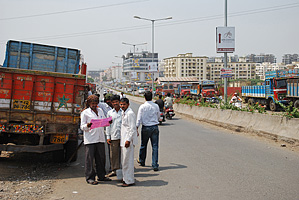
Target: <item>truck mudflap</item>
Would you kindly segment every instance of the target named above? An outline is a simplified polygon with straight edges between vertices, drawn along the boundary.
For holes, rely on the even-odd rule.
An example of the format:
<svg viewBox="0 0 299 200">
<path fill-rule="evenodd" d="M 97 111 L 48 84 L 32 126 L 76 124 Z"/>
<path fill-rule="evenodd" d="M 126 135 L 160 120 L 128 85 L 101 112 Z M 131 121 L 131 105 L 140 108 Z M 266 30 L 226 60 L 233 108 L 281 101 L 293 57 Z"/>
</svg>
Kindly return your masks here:
<svg viewBox="0 0 299 200">
<path fill-rule="evenodd" d="M 41 145 L 32 146 L 26 145 L 16 145 L 4 144 L 0 144 L 0 151 L 4 151 L 21 152 L 39 153 L 43 153 L 52 151 L 63 150 L 64 147 L 63 144 L 59 144 Z"/>
</svg>

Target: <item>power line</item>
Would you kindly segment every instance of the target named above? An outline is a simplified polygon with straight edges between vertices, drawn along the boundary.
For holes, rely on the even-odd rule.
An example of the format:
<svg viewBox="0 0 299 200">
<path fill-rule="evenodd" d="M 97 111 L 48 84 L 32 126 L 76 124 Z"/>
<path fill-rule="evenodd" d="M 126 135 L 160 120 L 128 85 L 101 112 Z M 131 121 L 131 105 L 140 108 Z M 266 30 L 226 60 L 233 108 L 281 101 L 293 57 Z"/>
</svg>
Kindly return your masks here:
<svg viewBox="0 0 299 200">
<path fill-rule="evenodd" d="M 53 15 L 62 14 L 68 13 L 75 12 L 83 11 L 96 9 L 110 7 L 124 5 L 130 4 L 139 3 L 147 1 L 151 1 L 149 0 L 140 0 L 138 1 L 133 1 L 121 3 L 110 4 L 108 5 L 99 6 L 83 8 L 78 9 L 68 10 L 53 12 L 38 14 L 29 15 L 13 17 L 4 18 L 0 18 L 0 21 L 9 20 L 21 19 L 28 18 L 37 17 Z"/>
<path fill-rule="evenodd" d="M 149 25 L 142 25 L 140 26 L 135 26 L 116 28 L 102 30 L 98 30 L 85 32 L 75 33 L 46 36 L 28 38 L 20 39 L 23 40 L 31 40 L 33 39 L 48 40 L 77 37 L 94 35 L 105 34 L 117 32 L 120 32 L 136 30 L 151 28 L 151 26 Z M 229 14 L 229 17 L 235 17 L 260 13 L 271 12 L 273 11 L 299 7 L 299 3 L 296 3 L 292 4 L 288 4 L 277 6 L 252 10 L 242 11 L 236 12 Z M 223 18 L 223 15 L 217 15 L 203 17 L 179 20 L 157 24 L 156 27 L 172 26 L 175 25 L 193 23 L 203 21 L 208 21 L 212 20 L 221 19 Z M 0 43 L 5 43 L 4 41 Z"/>
</svg>

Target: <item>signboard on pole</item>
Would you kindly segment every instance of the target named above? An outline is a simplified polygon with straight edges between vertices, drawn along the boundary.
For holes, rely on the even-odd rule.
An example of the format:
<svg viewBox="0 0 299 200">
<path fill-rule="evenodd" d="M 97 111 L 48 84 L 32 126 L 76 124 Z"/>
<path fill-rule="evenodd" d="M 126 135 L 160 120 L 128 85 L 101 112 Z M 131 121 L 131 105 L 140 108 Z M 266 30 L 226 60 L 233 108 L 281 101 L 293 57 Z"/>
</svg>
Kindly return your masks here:
<svg viewBox="0 0 299 200">
<path fill-rule="evenodd" d="M 235 27 L 216 27 L 216 47 L 217 53 L 233 53 L 235 50 Z"/>
<path fill-rule="evenodd" d="M 133 79 L 137 79 L 137 72 L 131 72 L 131 78 Z"/>
<path fill-rule="evenodd" d="M 158 63 L 156 62 L 150 62 L 148 65 L 149 72 L 157 72 L 158 70 Z"/>
<path fill-rule="evenodd" d="M 230 68 L 222 68 L 220 72 L 221 79 L 222 78 L 232 77 L 232 69 Z"/>
</svg>

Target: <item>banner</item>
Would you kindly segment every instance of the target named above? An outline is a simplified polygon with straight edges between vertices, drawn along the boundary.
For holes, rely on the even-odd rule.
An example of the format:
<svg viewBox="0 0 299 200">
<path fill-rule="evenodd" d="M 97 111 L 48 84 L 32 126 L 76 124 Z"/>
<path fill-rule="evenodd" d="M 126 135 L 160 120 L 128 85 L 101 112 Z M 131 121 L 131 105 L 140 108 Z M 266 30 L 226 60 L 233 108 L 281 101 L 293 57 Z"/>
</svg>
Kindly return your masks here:
<svg viewBox="0 0 299 200">
<path fill-rule="evenodd" d="M 235 50 L 235 27 L 216 27 L 216 47 L 217 53 L 233 53 Z"/>
</svg>

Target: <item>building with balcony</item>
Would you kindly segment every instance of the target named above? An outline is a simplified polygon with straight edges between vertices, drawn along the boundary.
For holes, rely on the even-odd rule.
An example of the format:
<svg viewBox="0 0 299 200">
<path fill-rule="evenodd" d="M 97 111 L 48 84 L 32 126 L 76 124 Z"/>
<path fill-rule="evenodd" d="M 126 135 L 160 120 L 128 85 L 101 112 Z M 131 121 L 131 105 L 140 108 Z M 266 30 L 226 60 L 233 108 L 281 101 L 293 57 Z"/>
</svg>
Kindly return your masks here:
<svg viewBox="0 0 299 200">
<path fill-rule="evenodd" d="M 207 61 L 208 57 L 202 56 L 193 56 L 192 53 L 187 53 L 185 54 L 179 54 L 176 56 L 163 59 L 164 73 L 164 77 L 196 77 L 200 80 L 202 80 L 206 79 L 207 75 L 207 70 L 206 65 L 207 67 Z"/>
<path fill-rule="evenodd" d="M 228 62 L 227 67 L 232 69 L 232 77 L 229 79 L 241 79 L 245 80 L 246 79 L 255 79 L 256 77 L 256 65 L 255 63 L 241 62 Z M 208 63 L 207 66 L 207 74 L 206 79 L 210 80 L 214 80 L 216 82 L 220 83 L 222 80 L 220 72 L 223 67 L 224 69 L 224 63 L 214 62 L 216 63 Z"/>
</svg>

